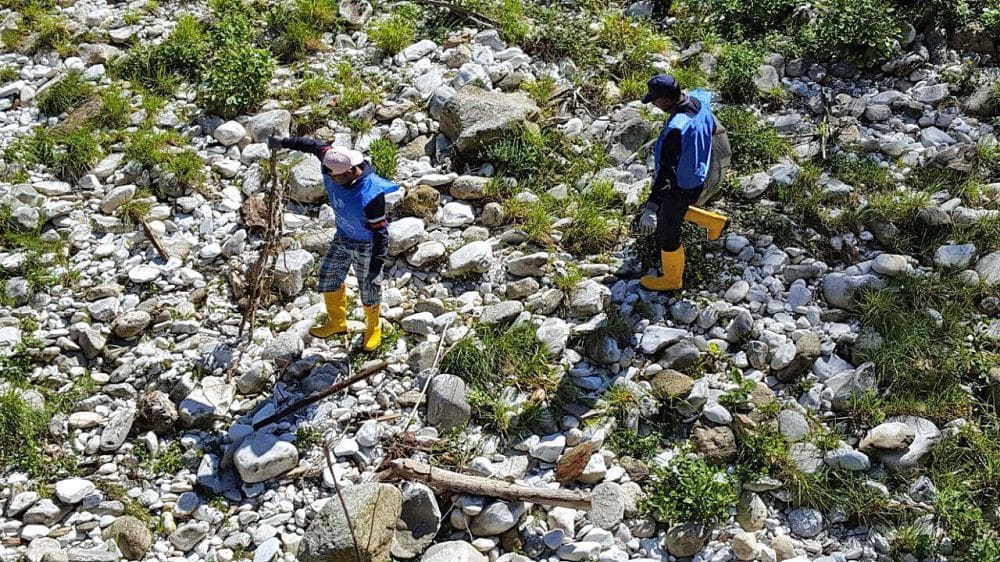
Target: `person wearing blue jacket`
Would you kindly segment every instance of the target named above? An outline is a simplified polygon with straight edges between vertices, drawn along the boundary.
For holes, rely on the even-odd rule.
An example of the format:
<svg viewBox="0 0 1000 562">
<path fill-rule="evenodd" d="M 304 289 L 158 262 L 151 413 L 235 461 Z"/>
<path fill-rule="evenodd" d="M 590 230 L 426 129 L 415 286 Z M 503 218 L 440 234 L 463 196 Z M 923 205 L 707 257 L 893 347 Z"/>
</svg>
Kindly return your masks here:
<svg viewBox="0 0 1000 562">
<path fill-rule="evenodd" d="M 725 216 L 704 210 L 694 206 L 702 192 L 711 161 L 712 149 L 712 137 L 715 130 L 715 121 L 711 108 L 711 93 L 700 89 L 693 90 L 688 94 L 684 93 L 671 75 L 663 74 L 652 77 L 647 84 L 648 93 L 643 98 L 643 103 L 651 103 L 669 115 L 655 144 L 654 153 L 655 166 L 650 194 L 639 220 L 640 234 L 653 234 L 660 249 L 662 276 L 645 276 L 640 279 L 641 286 L 657 292 L 682 289 L 685 256 L 680 237 L 683 220 L 690 221 L 707 230 L 709 239 L 714 240 L 720 236 L 727 220 Z"/>
<path fill-rule="evenodd" d="M 272 137 L 267 140 L 271 150 L 285 148 L 315 155 L 321 162 L 324 183 L 329 202 L 335 213 L 336 234 L 320 267 L 318 289 L 323 295 L 328 318 L 326 324 L 311 328 L 310 332 L 314 337 L 325 338 L 347 332 L 347 311 L 345 281 L 349 268 L 352 264 L 358 280 L 366 321 L 364 349 L 368 351 L 376 349 L 381 342 L 380 306 L 382 273 L 388 250 L 388 238 L 385 194 L 398 190 L 398 185 L 376 174 L 360 152 L 302 137 Z"/>
</svg>

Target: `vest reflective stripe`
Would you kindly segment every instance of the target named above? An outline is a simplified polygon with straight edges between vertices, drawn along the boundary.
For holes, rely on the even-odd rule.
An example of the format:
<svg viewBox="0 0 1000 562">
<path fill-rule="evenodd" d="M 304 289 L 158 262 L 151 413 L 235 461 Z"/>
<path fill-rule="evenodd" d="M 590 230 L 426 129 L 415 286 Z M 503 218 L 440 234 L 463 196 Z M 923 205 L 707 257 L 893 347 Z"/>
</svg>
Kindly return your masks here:
<svg viewBox="0 0 1000 562">
<path fill-rule="evenodd" d="M 380 194 L 390 193 L 397 190 L 399 186 L 392 182 L 372 173 L 361 178 L 358 185 L 351 188 L 344 188 L 324 174 L 324 182 L 329 201 L 334 211 L 336 228 L 338 235 L 357 241 L 370 242 L 373 238 L 373 233 L 368 227 L 368 222 L 365 216 L 364 208 Z"/>
<path fill-rule="evenodd" d="M 708 174 L 711 159 L 712 137 L 714 126 L 714 119 L 711 109 L 711 94 L 703 89 L 697 89 L 689 92 L 689 96 L 701 102 L 701 109 L 694 115 L 679 113 L 674 115 L 665 125 L 658 139 L 654 150 L 657 173 L 659 168 L 663 142 L 671 130 L 678 130 L 681 136 L 681 151 L 677 168 L 677 186 L 683 189 L 694 189 L 702 186 Z"/>
</svg>

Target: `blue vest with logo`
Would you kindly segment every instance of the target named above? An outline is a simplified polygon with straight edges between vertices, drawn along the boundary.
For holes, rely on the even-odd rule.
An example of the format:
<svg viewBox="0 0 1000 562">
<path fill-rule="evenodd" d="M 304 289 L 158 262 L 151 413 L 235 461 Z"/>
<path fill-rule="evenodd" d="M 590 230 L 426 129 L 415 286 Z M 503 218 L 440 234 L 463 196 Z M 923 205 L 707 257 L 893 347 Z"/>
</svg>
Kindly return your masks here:
<svg viewBox="0 0 1000 562">
<path fill-rule="evenodd" d="M 696 89 L 688 93 L 689 97 L 696 99 L 702 104 L 697 114 L 678 113 L 673 115 L 664 126 L 654 148 L 655 166 L 654 178 L 658 174 L 663 146 L 667 135 L 673 130 L 679 131 L 681 138 L 681 152 L 678 162 L 676 178 L 678 188 L 693 189 L 701 187 L 707 178 L 712 150 L 712 137 L 714 129 L 714 119 L 711 109 L 711 93 L 702 89 Z"/>
<path fill-rule="evenodd" d="M 366 166 L 367 172 L 350 187 L 345 187 L 335 182 L 324 174 L 324 182 L 329 201 L 334 211 L 337 234 L 351 240 L 370 243 L 373 239 L 373 234 L 368 224 L 364 209 L 373 200 L 379 195 L 393 192 L 399 189 L 398 185 L 377 175 Z"/>
</svg>

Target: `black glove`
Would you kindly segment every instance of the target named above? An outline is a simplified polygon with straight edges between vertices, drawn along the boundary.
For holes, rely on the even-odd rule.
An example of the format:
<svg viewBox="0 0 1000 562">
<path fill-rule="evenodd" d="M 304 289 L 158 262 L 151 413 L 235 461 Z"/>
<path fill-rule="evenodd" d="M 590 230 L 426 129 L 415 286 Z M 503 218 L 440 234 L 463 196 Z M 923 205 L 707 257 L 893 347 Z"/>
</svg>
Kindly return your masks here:
<svg viewBox="0 0 1000 562">
<path fill-rule="evenodd" d="M 267 144 L 269 149 L 274 150 L 284 148 L 284 144 L 285 138 L 272 135 L 268 137 Z"/>
</svg>

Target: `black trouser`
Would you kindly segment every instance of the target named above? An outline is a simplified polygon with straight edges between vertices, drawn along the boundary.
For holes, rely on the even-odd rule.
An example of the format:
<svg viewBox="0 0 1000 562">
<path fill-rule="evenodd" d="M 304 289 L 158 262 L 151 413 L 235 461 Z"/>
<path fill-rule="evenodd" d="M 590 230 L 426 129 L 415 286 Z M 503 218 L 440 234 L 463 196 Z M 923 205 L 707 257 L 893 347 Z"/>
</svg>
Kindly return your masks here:
<svg viewBox="0 0 1000 562">
<path fill-rule="evenodd" d="M 681 230 L 688 207 L 696 203 L 702 191 L 702 187 L 691 189 L 684 189 L 672 187 L 664 191 L 658 204 L 657 228 L 655 234 L 655 238 L 662 252 L 672 252 L 678 250 L 681 245 Z"/>
</svg>

